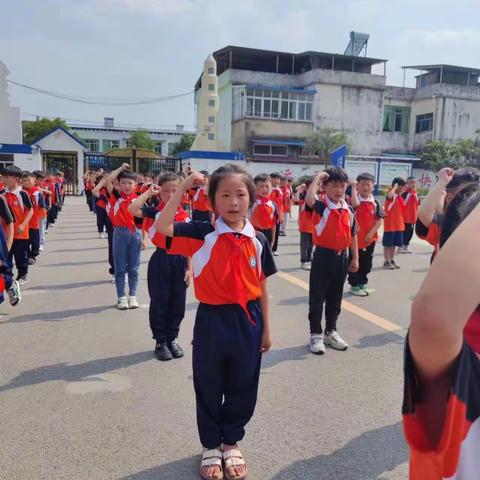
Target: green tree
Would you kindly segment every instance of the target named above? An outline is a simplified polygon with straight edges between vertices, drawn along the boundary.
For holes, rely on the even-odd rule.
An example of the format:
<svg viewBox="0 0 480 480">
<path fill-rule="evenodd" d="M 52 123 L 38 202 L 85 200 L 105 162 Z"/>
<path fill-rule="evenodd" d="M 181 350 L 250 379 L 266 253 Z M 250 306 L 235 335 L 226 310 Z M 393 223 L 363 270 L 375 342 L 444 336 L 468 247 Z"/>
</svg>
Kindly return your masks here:
<svg viewBox="0 0 480 480">
<path fill-rule="evenodd" d="M 37 138 L 43 135 L 54 128 L 58 126 L 68 130 L 68 127 L 64 120 L 60 118 L 51 119 L 45 118 L 40 118 L 34 121 L 23 122 L 23 142 L 26 144 L 30 144 Z"/>
<path fill-rule="evenodd" d="M 478 166 L 480 159 L 480 146 L 478 140 L 470 139 L 461 139 L 457 140 L 453 146 L 454 155 L 458 166 Z"/>
<path fill-rule="evenodd" d="M 172 155 L 174 156 L 181 152 L 185 151 L 189 151 L 195 139 L 195 135 L 193 134 L 183 134 L 179 142 L 175 144 L 174 149 L 173 147 Z"/>
<path fill-rule="evenodd" d="M 456 150 L 454 146 L 445 141 L 431 141 L 423 147 L 420 157 L 425 166 L 425 168 L 436 172 L 447 166 L 451 167 L 455 167 L 457 162 L 456 159 Z"/>
<path fill-rule="evenodd" d="M 156 142 L 151 139 L 147 131 L 143 130 L 139 130 L 132 132 L 129 139 L 129 143 L 132 147 L 150 150 L 155 151 L 156 146 Z"/>
<path fill-rule="evenodd" d="M 347 135 L 334 129 L 335 128 L 325 127 L 314 133 L 306 139 L 306 143 L 305 147 L 308 153 L 312 155 L 317 155 L 320 163 L 321 163 L 326 167 L 330 164 L 330 156 L 331 152 L 342 145 L 347 145 L 348 143 Z"/>
</svg>

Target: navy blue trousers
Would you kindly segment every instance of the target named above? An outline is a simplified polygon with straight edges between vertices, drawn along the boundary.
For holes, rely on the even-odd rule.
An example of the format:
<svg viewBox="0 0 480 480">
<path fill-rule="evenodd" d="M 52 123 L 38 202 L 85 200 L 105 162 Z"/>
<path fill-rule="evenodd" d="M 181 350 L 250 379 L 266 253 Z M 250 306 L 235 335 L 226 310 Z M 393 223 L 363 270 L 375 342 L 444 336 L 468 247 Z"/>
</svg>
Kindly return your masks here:
<svg viewBox="0 0 480 480">
<path fill-rule="evenodd" d="M 198 309 L 194 328 L 193 351 L 193 377 L 196 396 L 197 423 L 201 444 L 208 449 L 217 447 L 222 443 L 233 445 L 243 439 L 245 432 L 244 428 L 253 415 L 256 404 L 261 362 L 260 348 L 263 329 L 263 318 L 260 305 L 257 301 L 249 303 L 249 312 L 256 325 L 250 322 L 240 305 L 209 305 L 201 303 Z"/>
<path fill-rule="evenodd" d="M 185 314 L 186 293 L 185 274 L 187 266 L 187 261 L 185 257 L 178 255 L 168 255 L 165 250 L 157 248 L 149 260 L 147 275 L 148 289 L 150 298 L 149 321 L 153 337 L 157 342 L 164 343 L 177 338 L 179 332 L 180 326 Z"/>
<path fill-rule="evenodd" d="M 201 221 L 210 222 L 211 220 L 211 212 L 207 211 L 193 210 L 192 215 L 192 220 L 195 221 Z"/>
<path fill-rule="evenodd" d="M 96 206 L 96 212 L 97 228 L 99 233 L 103 233 L 104 229 L 107 231 L 106 223 L 108 219 L 108 215 L 107 214 L 106 209 L 102 208 L 97 205 Z"/>
<path fill-rule="evenodd" d="M 109 269 L 109 273 L 112 275 L 116 274 L 115 273 L 114 265 L 113 252 L 113 226 L 107 214 L 107 216 L 105 226 L 107 234 L 108 242 L 108 260 L 110 268 Z"/>
<path fill-rule="evenodd" d="M 40 239 L 40 230 L 31 228 L 29 230 L 29 253 L 28 251 L 29 258 L 35 258 L 39 255 Z"/>
<path fill-rule="evenodd" d="M 18 274 L 17 279 L 21 277 L 26 276 L 28 272 L 29 247 L 30 239 L 14 239 L 13 242 L 12 247 L 9 253 L 9 267 L 8 274 L 13 277 L 13 260 L 14 258 L 17 269 Z"/>
</svg>

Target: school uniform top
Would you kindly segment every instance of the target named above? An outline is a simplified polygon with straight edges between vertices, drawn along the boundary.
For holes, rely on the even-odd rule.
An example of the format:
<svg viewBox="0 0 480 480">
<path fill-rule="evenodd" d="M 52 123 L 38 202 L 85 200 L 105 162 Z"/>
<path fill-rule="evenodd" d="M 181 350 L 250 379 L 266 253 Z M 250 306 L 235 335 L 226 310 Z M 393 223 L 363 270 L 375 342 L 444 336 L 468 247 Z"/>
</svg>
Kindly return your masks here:
<svg viewBox="0 0 480 480">
<path fill-rule="evenodd" d="M 0 222 L 3 229 L 5 233 L 5 227 L 8 225 L 12 224 L 14 222 L 14 218 L 10 208 L 6 200 L 3 195 L 0 195 Z"/>
<path fill-rule="evenodd" d="M 257 195 L 255 202 L 250 211 L 249 217 L 251 222 L 255 229 L 260 230 L 269 230 L 273 229 L 276 224 L 278 214 L 276 205 L 269 197 L 265 197 Z"/>
<path fill-rule="evenodd" d="M 135 217 L 127 210 L 133 200 L 138 196 L 134 193 L 128 196 L 114 189 L 110 197 L 110 217 L 112 221 L 112 225 L 115 227 L 120 227 L 127 228 L 134 233 L 135 228 L 141 228 L 144 220 L 141 218 Z"/>
<path fill-rule="evenodd" d="M 291 212 L 292 188 L 288 185 L 286 185 L 281 187 L 282 192 L 284 196 L 284 212 L 289 213 Z"/>
<path fill-rule="evenodd" d="M 174 232 L 169 252 L 192 257 L 192 262 L 195 293 L 198 300 L 202 303 L 213 305 L 238 304 L 243 308 L 247 316 L 251 320 L 247 307 L 248 302 L 258 299 L 262 295 L 261 284 L 263 280 L 277 271 L 267 239 L 261 232 L 255 232 L 253 225 L 247 219 L 242 232 L 234 232 L 220 217 L 216 221 L 214 226 L 207 222 L 174 223 Z"/>
<path fill-rule="evenodd" d="M 368 198 L 364 198 L 359 195 L 358 198 L 360 205 L 355 209 L 355 217 L 358 227 L 358 249 L 364 249 L 378 240 L 378 232 L 375 232 L 372 241 L 367 243 L 365 239 L 366 235 L 370 232 L 374 225 L 379 219 L 384 218 L 384 214 L 382 208 L 378 202 L 371 194 Z"/>
<path fill-rule="evenodd" d="M 384 222 L 384 232 L 392 232 L 403 231 L 405 230 L 404 213 L 404 203 L 402 198 L 399 194 L 394 193 L 392 198 L 386 197 L 384 208 L 385 215 Z"/>
<path fill-rule="evenodd" d="M 357 231 L 357 226 L 353 210 L 343 198 L 337 205 L 326 196 L 324 201 L 316 200 L 313 208 L 312 221 L 314 226 L 313 235 L 313 242 L 316 246 L 340 252 L 345 250 L 351 246 L 352 236 L 356 235 Z"/>
<path fill-rule="evenodd" d="M 165 250 L 170 242 L 170 239 L 158 232 L 155 226 L 155 221 L 160 215 L 165 206 L 164 202 L 160 201 L 159 205 L 156 207 L 145 205 L 142 207 L 143 221 L 143 228 L 147 233 L 152 243 L 158 248 Z M 187 212 L 180 207 L 179 206 L 174 218 L 174 222 L 190 222 L 190 218 Z"/>
<path fill-rule="evenodd" d="M 48 184 L 47 188 L 53 193 L 50 197 L 51 206 L 52 205 L 59 205 L 61 196 L 58 182 L 54 181 L 49 181 Z M 92 187 L 89 189 L 91 192 Z"/>
<path fill-rule="evenodd" d="M 206 193 L 206 187 L 198 186 L 190 189 L 190 196 L 193 206 L 193 210 L 205 212 L 209 212 L 213 210 L 212 209 L 210 202 Z"/>
<path fill-rule="evenodd" d="M 307 191 L 300 193 L 298 202 L 299 208 L 298 228 L 300 233 L 313 233 L 314 226 L 312 220 L 312 209 L 308 208 L 305 199 L 306 199 Z"/>
<path fill-rule="evenodd" d="M 426 227 L 421 220 L 417 219 L 415 230 L 416 233 L 419 238 L 426 241 L 431 245 L 435 247 L 436 250 L 438 250 L 439 246 L 441 230 L 441 224 L 443 219 L 443 215 L 441 214 L 434 213 L 432 221 L 429 227 Z"/>
<path fill-rule="evenodd" d="M 99 192 L 99 196 L 97 202 L 97 207 L 107 210 L 108 200 L 108 192 L 106 188 L 107 187 L 102 187 Z"/>
<path fill-rule="evenodd" d="M 281 223 L 283 222 L 284 212 L 285 202 L 284 195 L 280 187 L 274 187 L 271 193 L 270 198 L 277 206 L 278 214 L 278 222 Z"/>
<path fill-rule="evenodd" d="M 479 442 L 480 436 L 480 363 L 478 357 L 466 341 L 454 367 L 453 379 L 447 405 L 443 431 L 436 450 L 432 450 L 423 421 L 425 413 L 422 403 L 422 390 L 407 340 L 404 373 L 404 396 L 402 412 L 405 437 L 410 449 L 410 480 L 437 480 L 441 479 L 470 480 L 479 478 L 480 466 Z"/>
<path fill-rule="evenodd" d="M 29 228 L 34 229 L 40 229 L 40 224 L 41 212 L 45 210 L 45 203 L 43 195 L 40 190 L 36 187 L 32 187 L 31 189 L 25 189 L 30 198 L 33 208 L 33 214 L 30 220 L 29 224 Z"/>
<path fill-rule="evenodd" d="M 407 224 L 415 224 L 417 220 L 417 213 L 420 202 L 418 195 L 415 190 L 408 190 L 402 193 L 402 197 L 404 205 L 404 222 Z"/>
<path fill-rule="evenodd" d="M 10 191 L 6 188 L 3 193 L 13 215 L 15 228 L 14 231 L 14 239 L 23 240 L 29 240 L 29 225 L 26 225 L 22 233 L 17 232 L 17 227 L 24 222 L 25 219 L 29 212 L 33 207 L 28 193 L 21 189 L 21 187 L 17 187 L 14 191 Z"/>
</svg>

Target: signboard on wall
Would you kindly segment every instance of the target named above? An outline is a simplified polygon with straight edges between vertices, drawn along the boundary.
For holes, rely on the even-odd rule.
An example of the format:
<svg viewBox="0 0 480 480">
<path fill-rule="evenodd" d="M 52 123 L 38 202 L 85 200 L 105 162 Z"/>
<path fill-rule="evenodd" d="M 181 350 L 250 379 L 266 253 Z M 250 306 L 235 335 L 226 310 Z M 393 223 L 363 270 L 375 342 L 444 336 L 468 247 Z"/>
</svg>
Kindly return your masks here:
<svg viewBox="0 0 480 480">
<path fill-rule="evenodd" d="M 368 173 L 372 175 L 377 180 L 377 161 L 357 160 L 347 160 L 345 165 L 345 169 L 350 179 L 356 180 L 357 176 L 363 173 Z"/>
<path fill-rule="evenodd" d="M 391 185 L 392 181 L 395 177 L 401 177 L 405 179 L 411 174 L 411 163 L 382 162 L 381 161 L 380 167 L 379 180 L 378 185 Z"/>
<path fill-rule="evenodd" d="M 331 164 L 339 167 L 344 168 L 345 166 L 346 151 L 346 147 L 347 146 L 343 145 L 331 152 Z"/>
</svg>

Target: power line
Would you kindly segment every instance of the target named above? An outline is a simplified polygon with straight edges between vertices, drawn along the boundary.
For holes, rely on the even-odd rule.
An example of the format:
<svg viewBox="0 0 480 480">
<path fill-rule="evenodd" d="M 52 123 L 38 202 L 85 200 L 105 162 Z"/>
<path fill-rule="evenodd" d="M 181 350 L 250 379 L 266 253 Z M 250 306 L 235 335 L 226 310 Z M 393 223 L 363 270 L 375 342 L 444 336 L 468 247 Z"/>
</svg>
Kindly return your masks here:
<svg viewBox="0 0 480 480">
<path fill-rule="evenodd" d="M 193 90 L 188 92 L 172 95 L 160 97 L 155 97 L 144 99 L 132 99 L 128 100 L 110 99 L 99 99 L 77 96 L 46 90 L 35 87 L 11 80 L 7 80 L 10 84 L 42 94 L 56 98 L 77 103 L 93 105 L 120 106 L 130 106 L 150 104 L 164 102 L 183 97 L 188 96 L 194 93 Z"/>
</svg>

